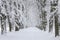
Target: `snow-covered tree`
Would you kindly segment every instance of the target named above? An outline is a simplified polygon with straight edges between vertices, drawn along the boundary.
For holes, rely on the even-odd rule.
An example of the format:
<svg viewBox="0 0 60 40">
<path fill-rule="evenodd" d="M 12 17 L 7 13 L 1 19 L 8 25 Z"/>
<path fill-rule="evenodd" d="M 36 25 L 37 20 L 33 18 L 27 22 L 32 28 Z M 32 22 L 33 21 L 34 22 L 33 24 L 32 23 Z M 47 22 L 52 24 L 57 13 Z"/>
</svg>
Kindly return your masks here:
<svg viewBox="0 0 60 40">
<path fill-rule="evenodd" d="M 46 0 L 37 0 L 38 2 L 38 6 L 37 4 L 38 8 L 39 12 L 40 10 L 40 21 L 41 19 L 40 24 L 41 22 L 40 28 L 44 30 L 46 30 L 47 19 L 46 16 L 47 16 L 45 8 L 46 6 Z"/>
<path fill-rule="evenodd" d="M 54 25 L 55 23 L 55 28 L 52 29 L 55 29 L 55 36 L 59 35 L 59 31 L 58 22 L 58 0 L 54 0 L 52 1 L 51 2 L 51 14 L 53 11 L 53 16 L 55 20 L 52 21 L 55 21 Z M 50 25 L 50 27 L 51 27 L 51 26 Z M 53 27 L 53 26 L 52 25 L 52 27 Z M 51 30 L 51 29 L 50 28 L 50 30 Z"/>
</svg>

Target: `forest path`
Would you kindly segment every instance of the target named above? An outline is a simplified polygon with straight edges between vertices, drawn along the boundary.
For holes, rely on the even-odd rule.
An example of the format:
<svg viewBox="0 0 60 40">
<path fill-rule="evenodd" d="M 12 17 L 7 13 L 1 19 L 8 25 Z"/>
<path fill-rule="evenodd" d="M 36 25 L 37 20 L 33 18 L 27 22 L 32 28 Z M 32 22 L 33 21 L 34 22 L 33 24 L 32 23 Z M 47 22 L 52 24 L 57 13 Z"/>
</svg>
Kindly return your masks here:
<svg viewBox="0 0 60 40">
<path fill-rule="evenodd" d="M 0 40 L 60 40 L 59 37 L 57 37 L 55 38 L 52 33 L 48 33 L 46 30 L 45 32 L 38 29 L 39 28 L 33 27 L 32 27 L 25 29 L 21 29 L 20 31 L 14 32 L 8 32 L 7 34 L 1 35 L 0 36 Z"/>
</svg>

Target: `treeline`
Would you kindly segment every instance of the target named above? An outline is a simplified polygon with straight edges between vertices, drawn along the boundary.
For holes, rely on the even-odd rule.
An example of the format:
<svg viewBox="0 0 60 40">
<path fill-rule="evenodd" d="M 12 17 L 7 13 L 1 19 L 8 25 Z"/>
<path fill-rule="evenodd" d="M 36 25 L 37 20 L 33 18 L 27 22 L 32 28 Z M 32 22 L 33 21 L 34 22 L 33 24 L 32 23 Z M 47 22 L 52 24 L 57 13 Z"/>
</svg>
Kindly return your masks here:
<svg viewBox="0 0 60 40">
<path fill-rule="evenodd" d="M 41 23 L 40 21 L 41 24 L 38 26 L 36 26 L 42 30 L 47 31 L 48 29 L 49 32 L 53 32 L 55 35 L 55 37 L 60 35 L 60 24 L 59 26 L 60 22 L 59 19 L 60 13 L 57 12 L 59 11 L 58 8 L 59 4 L 58 6 L 59 0 L 37 0 L 38 4 L 37 2 L 38 6 L 38 10 L 39 9 L 41 13 L 40 14 Z"/>
<path fill-rule="evenodd" d="M 33 1 L 25 0 L 1 0 L 0 7 L 0 22 L 1 34 L 6 33 L 7 32 L 7 28 L 9 28 L 10 33 L 12 30 L 19 31 L 19 29 L 26 28 L 31 24 L 31 23 L 28 25 L 29 22 L 27 22 L 29 19 L 29 13 L 28 15 L 30 7 L 34 5 L 36 6 L 33 6 L 38 8 L 38 10 L 37 15 L 40 15 L 38 17 L 40 18 L 36 20 L 39 20 L 39 22 L 37 21 L 38 24 L 35 26 L 42 30 L 47 31 L 48 30 L 50 32 L 54 31 L 52 32 L 56 35 L 54 36 L 59 36 L 60 34 L 60 25 L 59 18 L 60 14 L 59 16 L 60 13 L 57 12 L 59 11 L 58 8 L 59 4 L 58 6 L 59 0 L 31 0 Z M 31 22 L 34 21 L 30 19 Z M 36 14 L 35 12 L 34 15 Z M 34 9 L 35 9 L 35 8 L 34 7 Z M 33 15 L 33 14 L 32 13 L 32 15 Z M 32 17 L 31 16 L 31 18 L 32 18 Z M 34 23 L 33 22 L 33 24 L 34 24 Z M 36 16 L 36 17 L 37 17 L 37 16 Z"/>
<path fill-rule="evenodd" d="M 20 29 L 24 28 L 24 25 L 23 25 L 21 16 L 23 11 L 24 11 L 24 7 L 22 3 L 20 3 L 16 0 L 11 1 L 13 0 L 1 0 L 0 7 L 0 22 L 1 34 L 8 32 L 7 31 L 7 27 L 11 33 L 12 30 L 18 31 Z"/>
</svg>

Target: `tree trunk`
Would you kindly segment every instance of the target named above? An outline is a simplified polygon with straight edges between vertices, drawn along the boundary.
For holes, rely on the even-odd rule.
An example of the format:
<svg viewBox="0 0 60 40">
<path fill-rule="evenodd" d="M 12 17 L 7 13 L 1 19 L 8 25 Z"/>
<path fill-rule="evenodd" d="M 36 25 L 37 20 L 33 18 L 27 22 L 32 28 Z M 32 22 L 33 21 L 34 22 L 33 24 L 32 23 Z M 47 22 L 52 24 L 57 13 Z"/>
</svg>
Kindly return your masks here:
<svg viewBox="0 0 60 40">
<path fill-rule="evenodd" d="M 12 30 L 12 28 L 9 16 L 8 14 L 8 18 L 9 28 L 10 33 Z"/>
<path fill-rule="evenodd" d="M 56 15 L 55 18 L 55 37 L 59 35 L 59 31 L 58 22 L 58 15 Z"/>
</svg>

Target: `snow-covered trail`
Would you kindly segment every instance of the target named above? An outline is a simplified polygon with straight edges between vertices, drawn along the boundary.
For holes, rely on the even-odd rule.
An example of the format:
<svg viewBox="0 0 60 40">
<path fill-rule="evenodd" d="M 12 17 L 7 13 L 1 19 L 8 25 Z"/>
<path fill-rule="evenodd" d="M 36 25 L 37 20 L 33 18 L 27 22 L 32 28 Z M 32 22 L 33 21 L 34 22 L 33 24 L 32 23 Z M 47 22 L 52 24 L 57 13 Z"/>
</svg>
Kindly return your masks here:
<svg viewBox="0 0 60 40">
<path fill-rule="evenodd" d="M 54 34 L 49 33 L 45 31 L 45 32 L 38 29 L 39 28 L 33 27 L 32 27 L 25 29 L 21 29 L 20 31 L 14 32 L 8 32 L 7 34 L 1 35 L 0 36 L 0 40 L 60 40 L 60 38 L 58 37 L 55 38 L 53 35 Z"/>
</svg>

